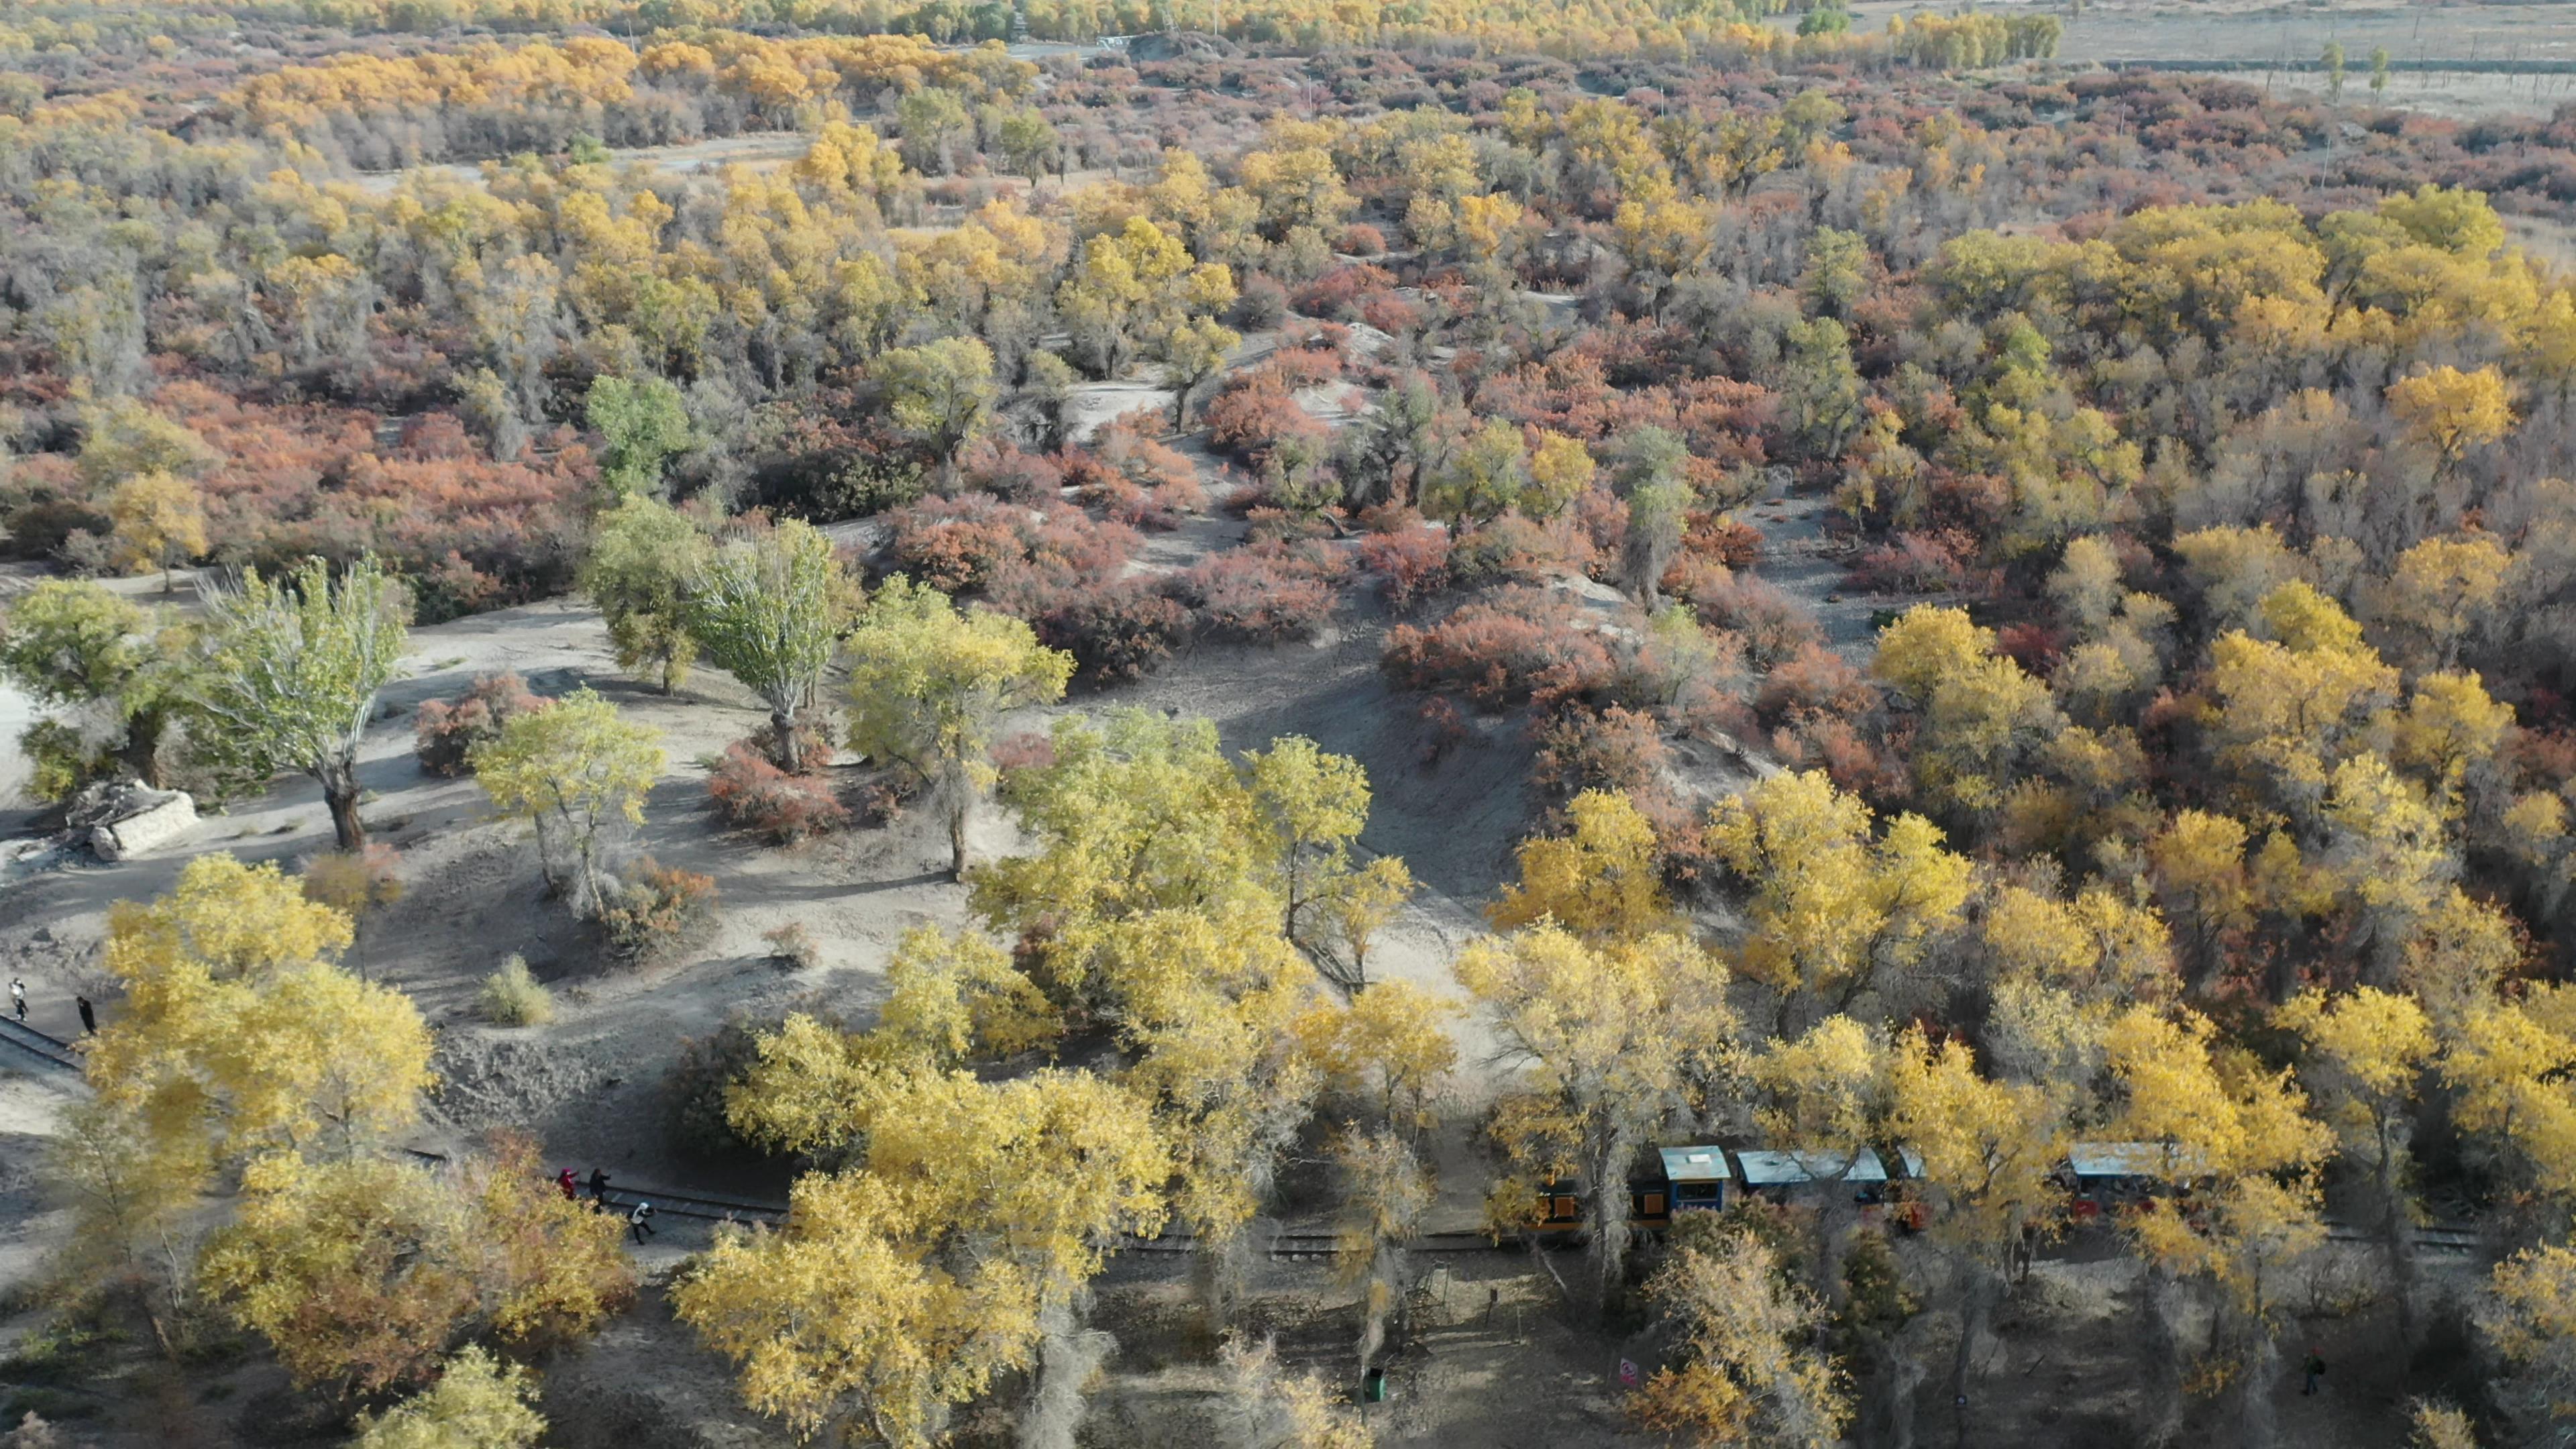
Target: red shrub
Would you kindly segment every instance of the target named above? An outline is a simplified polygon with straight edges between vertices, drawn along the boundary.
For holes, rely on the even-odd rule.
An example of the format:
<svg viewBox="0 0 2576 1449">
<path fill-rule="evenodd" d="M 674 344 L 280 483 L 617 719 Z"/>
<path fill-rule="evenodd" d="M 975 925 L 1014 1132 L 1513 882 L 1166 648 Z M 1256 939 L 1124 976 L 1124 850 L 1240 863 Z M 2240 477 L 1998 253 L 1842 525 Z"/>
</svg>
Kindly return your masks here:
<svg viewBox="0 0 2576 1449">
<path fill-rule="evenodd" d="M 1337 250 L 1345 254 L 1367 257 L 1381 255 L 1387 250 L 1384 235 L 1377 227 L 1363 223 L 1356 223 L 1344 228 Z"/>
<path fill-rule="evenodd" d="M 2038 623 L 2020 623 L 2005 626 L 1997 633 L 1997 652 L 2013 659 L 2031 673 L 2044 677 L 2052 673 L 2066 646 L 2067 638 L 2063 632 Z"/>
<path fill-rule="evenodd" d="M 1466 604 L 1427 630 L 1399 624 L 1388 632 L 1383 665 L 1404 687 L 1462 693 L 1486 708 L 1500 709 L 1527 702 L 1547 704 L 1609 691 L 1618 676 L 1618 661 L 1602 636 L 1581 628 L 1576 608 L 1563 597 L 1540 589 L 1510 588 L 1485 601 Z"/>
<path fill-rule="evenodd" d="M 978 444 L 963 461 L 964 475 L 970 486 L 1018 504 L 1035 505 L 1057 501 L 1066 482 L 1069 460 L 1029 453 L 1008 444 Z"/>
<path fill-rule="evenodd" d="M 1345 558 L 1314 542 L 1249 545 L 1211 558 L 1171 580 L 1170 590 L 1196 611 L 1202 624 L 1217 635 L 1269 642 L 1312 637 L 1330 615 L 1337 585 L 1349 570 Z"/>
<path fill-rule="evenodd" d="M 1092 577 L 1117 572 L 1142 544 L 1134 530 L 1121 523 L 1095 521 L 1060 503 L 1020 508 L 983 495 L 925 499 L 893 512 L 891 550 L 900 569 L 949 593 L 974 589 L 998 592 L 1006 579 L 1032 571 L 1047 578 Z"/>
<path fill-rule="evenodd" d="M 1265 366 L 1276 374 L 1284 387 L 1293 390 L 1317 386 L 1340 379 L 1343 374 L 1343 359 L 1337 352 L 1315 347 L 1282 348 L 1272 354 Z"/>
<path fill-rule="evenodd" d="M 531 692 L 518 674 L 506 671 L 477 677 L 465 695 L 452 702 L 428 699 L 418 709 L 415 726 L 416 754 L 424 770 L 451 778 L 468 773 L 470 753 L 477 745 L 497 737 L 509 719 L 547 709 L 552 702 Z"/>
<path fill-rule="evenodd" d="M 1312 317 L 1337 318 L 1357 316 L 1360 299 L 1368 294 L 1392 289 L 1396 281 L 1392 274 L 1375 265 L 1360 263 L 1339 266 L 1292 293 L 1292 304 L 1296 311 Z"/>
<path fill-rule="evenodd" d="M 899 566 L 917 580 L 951 593 L 982 586 L 1006 563 L 1025 557 L 1015 508 L 994 498 L 978 494 L 947 498 L 926 498 L 892 512 L 890 549 Z"/>
<path fill-rule="evenodd" d="M 709 778 L 709 796 L 721 815 L 734 827 L 755 830 L 778 844 L 788 844 L 845 827 L 850 816 L 823 778 L 813 775 L 790 775 L 777 767 L 745 741 L 732 743 Z"/>
<path fill-rule="evenodd" d="M 1880 594 L 1924 594 L 1956 591 L 1966 583 L 1966 570 L 1959 555 L 1939 536 L 1908 532 L 1897 535 L 1892 542 L 1867 550 L 1849 577 L 1853 587 Z"/>
<path fill-rule="evenodd" d="M 1810 641 L 1772 668 L 1755 699 L 1762 718 L 1776 722 L 1796 715 L 1817 714 L 1846 719 L 1861 716 L 1875 708 L 1880 700 L 1877 688 L 1858 667 L 1817 641 Z"/>
<path fill-rule="evenodd" d="M 1732 568 L 1750 567 L 1759 561 L 1766 539 L 1762 532 L 1748 523 L 1723 518 L 1715 511 L 1694 512 L 1690 517 L 1682 545 L 1686 553 L 1716 561 Z"/>
<path fill-rule="evenodd" d="M 718 892 L 711 876 L 663 866 L 648 857 L 637 862 L 601 919 L 613 947 L 631 960 L 644 961 L 666 956 L 686 946 L 712 920 Z"/>
<path fill-rule="evenodd" d="M 1416 520 L 1407 526 L 1367 535 L 1361 541 L 1359 554 L 1362 566 L 1380 575 L 1383 592 L 1392 605 L 1400 610 L 1449 587 L 1451 542 L 1448 530 Z"/>
<path fill-rule="evenodd" d="M 1822 643 L 1823 633 L 1809 609 L 1773 585 L 1748 575 L 1709 575 L 1694 579 L 1687 598 L 1705 624 L 1735 632 L 1743 637 L 1748 657 L 1757 669 L 1770 669 L 1811 643 Z"/>
<path fill-rule="evenodd" d="M 1214 444 L 1258 469 L 1284 440 L 1298 439 L 1319 453 L 1330 433 L 1323 423 L 1297 404 L 1280 375 L 1267 367 L 1236 375 L 1203 412 Z"/>
<path fill-rule="evenodd" d="M 1186 628 L 1187 612 L 1180 604 L 1156 591 L 1147 579 L 1113 579 L 1046 591 L 1016 603 L 1009 610 L 1029 620 L 1046 646 L 1072 653 L 1083 677 L 1100 682 L 1139 678 L 1167 659 Z"/>
<path fill-rule="evenodd" d="M 1366 324 L 1393 337 L 1404 337 L 1413 334 L 1424 325 L 1425 319 L 1422 309 L 1412 301 L 1391 292 L 1371 295 L 1360 306 L 1360 319 Z"/>
<path fill-rule="evenodd" d="M 1672 758 L 1661 728 L 1652 714 L 1611 705 L 1599 711 L 1572 707 L 1550 718 L 1538 731 L 1539 749 L 1533 763 L 1533 782 L 1560 798 L 1569 798 L 1588 789 L 1604 789 L 1642 795 L 1663 793 L 1661 779 Z"/>
</svg>

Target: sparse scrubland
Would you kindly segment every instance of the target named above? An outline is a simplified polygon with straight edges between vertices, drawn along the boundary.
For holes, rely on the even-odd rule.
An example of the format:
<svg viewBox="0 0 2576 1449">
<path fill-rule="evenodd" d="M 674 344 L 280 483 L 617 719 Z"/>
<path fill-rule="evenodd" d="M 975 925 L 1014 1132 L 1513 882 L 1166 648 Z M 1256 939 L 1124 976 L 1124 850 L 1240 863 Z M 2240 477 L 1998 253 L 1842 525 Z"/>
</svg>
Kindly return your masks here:
<svg viewBox="0 0 2576 1449">
<path fill-rule="evenodd" d="M 2576 1434 L 2576 282 L 2553 264 L 2576 204 L 2576 113 L 2454 121 L 2394 108 L 2385 58 L 2328 51 L 2309 91 L 2057 64 L 2086 12 L 1885 16 L 1657 1 L 1224 6 L 1215 36 L 1125 3 L 34 3 L 0 16 L 0 695 L 16 715 L 0 950 L 32 1010 L 0 1049 L 0 1428 L 10 1446 L 356 1443 L 375 1449 L 752 1443 L 1336 1446 L 1409 1443 L 2523 1445 Z M 122 783 L 188 791 L 205 817 L 175 845 L 92 861 L 89 816 Z M 1738 1165 L 1720 1211 L 1676 1208 L 1683 1145 Z M 1747 1192 L 1764 1149 L 1794 1152 L 1806 1187 Z"/>
</svg>

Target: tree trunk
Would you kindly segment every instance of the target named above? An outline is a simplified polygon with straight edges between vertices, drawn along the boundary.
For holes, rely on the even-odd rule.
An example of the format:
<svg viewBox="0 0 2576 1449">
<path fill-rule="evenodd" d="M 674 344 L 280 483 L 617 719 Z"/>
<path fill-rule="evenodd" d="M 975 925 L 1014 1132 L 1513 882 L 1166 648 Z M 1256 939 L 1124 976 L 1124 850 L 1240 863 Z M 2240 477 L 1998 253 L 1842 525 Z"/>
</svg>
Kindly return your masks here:
<svg viewBox="0 0 2576 1449">
<path fill-rule="evenodd" d="M 773 734 L 773 762 L 789 774 L 803 774 L 804 761 L 793 710 L 773 705 L 771 709 L 771 723 Z"/>
<path fill-rule="evenodd" d="M 1966 1443 L 1966 1425 L 1964 1408 L 1970 1401 L 1969 1389 L 1975 1353 L 1986 1334 L 1994 1299 L 1992 1274 L 1983 1263 L 1972 1259 L 1961 1269 L 1966 1278 L 1959 1310 L 1960 1330 L 1949 1377 L 1950 1396 L 1954 1406 L 1961 1406 L 1958 1423 L 1960 1444 Z"/>
<path fill-rule="evenodd" d="M 2278 1426 L 2273 1400 L 2281 1368 L 2280 1357 L 2270 1327 L 2257 1319 L 2244 1324 L 2242 1331 L 2246 1334 L 2245 1359 L 2240 1368 L 2240 1443 L 2244 1449 L 2271 1449 L 2278 1441 Z"/>
<path fill-rule="evenodd" d="M 953 782 L 947 809 L 947 828 L 951 850 L 951 874 L 961 881 L 968 862 L 967 829 L 972 798 L 962 781 Z"/>
<path fill-rule="evenodd" d="M 2169 1446 L 2180 1431 L 2183 1407 L 2181 1350 L 2174 1323 L 2178 1287 L 2170 1270 L 2151 1262 L 2142 1272 L 2141 1303 L 2144 1320 L 2141 1337 L 2147 1352 L 2147 1370 L 2139 1435 L 2140 1442 L 2150 1446 Z"/>
<path fill-rule="evenodd" d="M 2378 1183 L 2382 1198 L 2382 1239 L 2387 1258 L 2401 1350 L 2408 1362 L 2419 1345 L 2416 1307 L 2417 1271 L 2403 1188 L 2393 1151 L 2383 1147 Z"/>
<path fill-rule="evenodd" d="M 1628 1246 L 1630 1207 L 1626 1177 L 1634 1148 L 1624 1128 L 1615 1134 L 1600 1162 L 1592 1189 L 1593 1201 L 1592 1223 L 1596 1308 L 1606 1319 L 1624 1284 L 1624 1270 Z"/>
<path fill-rule="evenodd" d="M 1085 1413 L 1084 1389 L 1116 1346 L 1109 1334 L 1086 1326 L 1079 1304 L 1052 1294 L 1038 1315 L 1040 1337 L 1035 1387 L 1017 1430 L 1018 1449 L 1076 1449 L 1078 1429 Z"/>
<path fill-rule="evenodd" d="M 353 763 L 338 763 L 326 768 L 321 775 L 321 781 L 338 848 L 342 852 L 362 851 L 366 844 L 365 829 L 359 813 L 360 788 L 355 776 Z"/>
</svg>

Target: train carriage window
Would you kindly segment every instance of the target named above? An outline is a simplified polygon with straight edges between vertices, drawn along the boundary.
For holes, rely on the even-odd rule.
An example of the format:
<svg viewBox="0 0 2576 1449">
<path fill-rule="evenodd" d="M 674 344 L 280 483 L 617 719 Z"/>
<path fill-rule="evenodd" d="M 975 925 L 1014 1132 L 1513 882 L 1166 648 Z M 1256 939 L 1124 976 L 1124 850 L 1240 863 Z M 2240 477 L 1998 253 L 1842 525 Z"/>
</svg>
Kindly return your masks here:
<svg viewBox="0 0 2576 1449">
<path fill-rule="evenodd" d="M 1663 1216 L 1666 1210 L 1664 1193 L 1650 1192 L 1642 1195 L 1641 1216 L 1651 1218 Z"/>
<path fill-rule="evenodd" d="M 1552 1198 L 1550 1216 L 1553 1221 L 1573 1221 L 1580 1217 L 1578 1201 L 1569 1195 Z"/>
</svg>

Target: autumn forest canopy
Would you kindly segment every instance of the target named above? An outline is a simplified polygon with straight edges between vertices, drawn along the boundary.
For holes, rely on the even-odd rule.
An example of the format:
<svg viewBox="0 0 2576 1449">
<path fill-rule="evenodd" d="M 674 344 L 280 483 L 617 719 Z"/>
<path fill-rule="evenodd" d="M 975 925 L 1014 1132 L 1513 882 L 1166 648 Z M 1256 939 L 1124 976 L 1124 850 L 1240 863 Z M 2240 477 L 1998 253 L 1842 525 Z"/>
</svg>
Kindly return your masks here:
<svg viewBox="0 0 2576 1449">
<path fill-rule="evenodd" d="M 1993 1358 L 2085 1283 L 2119 1302 L 2109 1398 L 2065 1442 L 2304 1444 L 2282 1397 L 2331 1338 L 2353 1444 L 2561 1444 L 2576 1423 L 2576 623 L 2576 110 L 2458 122 L 2388 106 L 2386 55 L 2295 88 L 2057 63 L 2085 8 L 1853 17 L 1838 0 L 1162 4 L 1125 0 L 32 0 L 0 14 L 0 681 L 18 700 L 31 833 L 176 788 L 207 812 L 321 807 L 306 851 L 229 829 L 90 879 L 104 910 L 28 868 L 29 970 L 104 1006 L 42 1173 L 71 1226 L 2 1387 L 115 1345 L 173 1386 L 254 1363 L 316 1443 L 505 1449 L 611 1431 L 549 1405 L 620 1333 L 667 1333 L 741 1425 L 852 1444 L 1112 1444 L 1145 1354 L 1243 1446 L 1441 1442 L 1363 1407 L 1437 1327 L 1425 1245 L 1476 1234 L 1556 1327 L 1500 1378 L 1642 1363 L 1635 1385 L 1584 1377 L 1604 1442 L 1901 1446 L 2004 1387 Z M 746 1222 L 666 1228 L 556 1179 L 632 1075 L 671 1116 L 634 1178 L 729 1197 Z M 671 1002 L 637 1056 L 467 1133 L 462 1075 L 494 1055 L 582 1050 L 635 1002 Z M 453 980 L 418 964 L 437 894 L 544 901 Z M 178 1388 L 101 1430 L 148 1437 L 221 1417 Z M 521 675 L 509 654 L 501 625 L 574 631 L 587 653 Z M 1737 1164 L 1714 1211 L 1679 1208 L 1685 1144 Z M 1175 1261 L 1150 1351 L 1109 1308 Z M 742 960 L 797 983 L 731 993 Z"/>
</svg>

